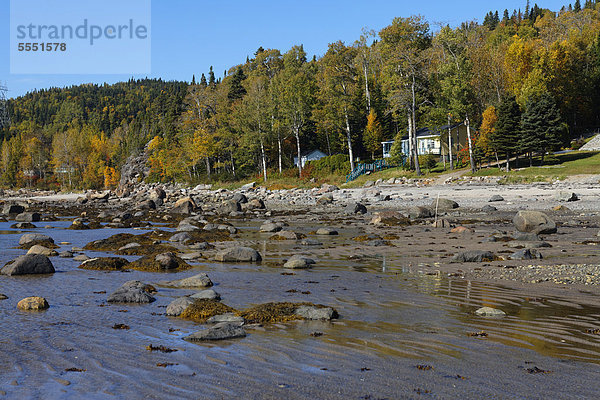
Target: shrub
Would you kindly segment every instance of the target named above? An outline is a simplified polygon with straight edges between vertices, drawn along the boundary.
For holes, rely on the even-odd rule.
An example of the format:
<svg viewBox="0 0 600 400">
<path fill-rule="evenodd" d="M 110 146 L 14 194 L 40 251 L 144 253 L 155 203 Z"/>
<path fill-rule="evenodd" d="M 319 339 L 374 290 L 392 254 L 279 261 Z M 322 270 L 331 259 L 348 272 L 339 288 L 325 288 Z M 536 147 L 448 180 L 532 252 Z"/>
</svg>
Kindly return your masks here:
<svg viewBox="0 0 600 400">
<path fill-rule="evenodd" d="M 312 168 L 312 176 L 322 177 L 330 175 L 344 175 L 350 173 L 350 164 L 348 155 L 344 154 L 331 155 L 333 156 L 324 157 L 318 160 L 307 163 L 306 167 Z"/>
<path fill-rule="evenodd" d="M 438 156 L 437 156 L 433 154 L 425 154 L 427 155 L 423 155 L 419 156 L 419 163 L 421 167 L 425 168 L 430 171 L 431 171 L 432 168 L 436 167 L 438 160 Z"/>
</svg>

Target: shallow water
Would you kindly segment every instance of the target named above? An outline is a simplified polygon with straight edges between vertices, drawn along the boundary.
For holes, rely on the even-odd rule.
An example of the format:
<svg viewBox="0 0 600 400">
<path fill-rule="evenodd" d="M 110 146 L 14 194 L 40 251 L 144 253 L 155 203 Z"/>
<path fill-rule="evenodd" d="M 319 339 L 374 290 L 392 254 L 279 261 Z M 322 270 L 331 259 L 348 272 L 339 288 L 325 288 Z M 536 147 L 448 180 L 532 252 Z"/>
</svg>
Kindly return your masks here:
<svg viewBox="0 0 600 400">
<path fill-rule="evenodd" d="M 600 305 L 595 294 L 584 294 L 576 301 L 558 297 L 533 297 L 523 290 L 414 273 L 403 265 L 403 259 L 374 257 L 353 261 L 320 258 L 315 269 L 295 271 L 295 275 L 281 275 L 281 269 L 275 266 L 295 245 L 267 242 L 260 234 L 246 234 L 266 256 L 262 265 L 198 263 L 193 270 L 168 274 L 140 272 L 106 272 L 79 270 L 73 259 L 51 258 L 58 273 L 48 276 L 12 277 L 0 276 L 0 292 L 10 297 L 0 302 L 0 391 L 7 398 L 260 398 L 339 399 L 354 398 L 594 398 L 600 395 L 595 383 L 600 376 L 600 336 L 586 331 L 600 328 Z M 239 308 L 270 301 L 307 301 L 334 306 L 342 317 L 336 322 L 293 322 L 249 330 L 246 339 L 194 345 L 180 338 L 202 328 L 199 324 L 163 316 L 165 306 L 173 299 L 194 291 L 158 287 L 157 301 L 147 305 L 107 304 L 105 298 L 125 281 L 136 279 L 151 283 L 194 275 L 200 271 L 208 273 L 226 304 Z M 52 236 L 56 243 L 67 242 L 59 251 L 122 232 L 142 233 L 146 231 L 109 229 L 84 231 L 67 231 L 68 221 L 41 223 L 57 228 L 35 230 Z M 20 234 L 8 234 L 10 223 L 0 223 L 0 260 L 2 264 L 25 252 L 16 247 Z M 16 310 L 18 299 L 34 295 L 46 297 L 52 307 L 36 314 Z M 477 317 L 472 312 L 483 305 L 504 309 L 509 316 L 499 319 Z M 150 344 L 161 345 L 179 350 L 171 353 L 149 352 L 144 348 Z M 320 239 L 326 245 L 343 243 L 345 236 Z M 112 330 L 114 324 L 128 324 L 129 330 Z M 468 334 L 484 330 L 488 337 L 473 337 Z M 549 373 L 528 373 L 534 366 Z M 66 372 L 70 367 L 86 371 Z M 323 332 L 321 337 L 310 336 L 314 332 Z M 173 363 L 164 368 L 158 363 Z M 241 227 L 249 232 L 254 226 Z"/>
</svg>

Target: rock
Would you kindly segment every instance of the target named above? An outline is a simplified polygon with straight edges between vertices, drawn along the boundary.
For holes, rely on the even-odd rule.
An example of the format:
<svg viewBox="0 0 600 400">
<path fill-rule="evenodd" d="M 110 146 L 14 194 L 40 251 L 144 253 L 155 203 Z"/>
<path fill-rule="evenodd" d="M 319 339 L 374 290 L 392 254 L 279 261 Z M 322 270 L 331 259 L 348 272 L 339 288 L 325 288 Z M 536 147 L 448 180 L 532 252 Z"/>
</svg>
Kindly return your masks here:
<svg viewBox="0 0 600 400">
<path fill-rule="evenodd" d="M 16 229 L 35 229 L 38 227 L 33 224 L 29 222 L 21 222 L 11 225 L 11 228 Z"/>
<path fill-rule="evenodd" d="M 320 307 L 322 308 L 311 306 L 300 306 L 295 310 L 295 314 L 305 319 L 312 320 L 330 320 L 337 317 L 335 310 L 329 307 Z"/>
<path fill-rule="evenodd" d="M 181 297 L 174 300 L 167 306 L 166 311 L 166 316 L 179 316 L 189 305 L 193 304 L 194 301 L 188 297 Z"/>
<path fill-rule="evenodd" d="M 345 211 L 349 214 L 363 214 L 363 215 L 367 213 L 367 207 L 360 203 L 352 203 L 347 205 Z"/>
<path fill-rule="evenodd" d="M 471 251 L 467 251 L 459 253 L 453 257 L 452 262 L 477 262 L 492 261 L 495 259 L 495 255 L 489 251 L 473 250 Z"/>
<path fill-rule="evenodd" d="M 410 225 L 410 220 L 398 212 L 394 211 L 386 211 L 382 212 L 379 212 L 374 215 L 369 224 L 376 225 L 392 226 L 403 225 Z"/>
<path fill-rule="evenodd" d="M 84 223 L 83 219 L 79 218 L 76 218 L 68 229 L 77 230 L 85 230 L 90 229 L 89 226 Z"/>
<path fill-rule="evenodd" d="M 202 258 L 202 253 L 198 252 L 192 252 L 190 253 L 185 253 L 180 255 L 181 259 L 186 260 L 197 260 Z"/>
<path fill-rule="evenodd" d="M 192 236 L 187 232 L 178 232 L 180 233 L 176 233 L 170 237 L 169 241 L 174 242 L 180 243 L 184 244 L 192 240 Z"/>
<path fill-rule="evenodd" d="M 3 208 L 3 212 L 2 213 L 6 215 L 16 214 L 20 214 L 24 212 L 25 210 L 24 206 L 13 204 L 5 204 Z"/>
<path fill-rule="evenodd" d="M 571 209 L 563 205 L 558 205 L 552 208 L 553 211 L 562 212 L 570 212 L 571 210 Z"/>
<path fill-rule="evenodd" d="M 42 219 L 40 214 L 36 212 L 32 213 L 26 212 L 24 212 L 19 214 L 15 217 L 15 221 L 20 222 L 38 222 Z"/>
<path fill-rule="evenodd" d="M 215 291 L 212 289 L 207 289 L 196 293 L 190 296 L 191 299 L 199 299 L 216 300 L 220 300 L 221 298 L 220 294 Z"/>
<path fill-rule="evenodd" d="M 337 186 L 324 183 L 321 187 L 317 192 L 317 194 L 321 194 L 337 191 L 340 189 Z"/>
<path fill-rule="evenodd" d="M 433 222 L 431 226 L 434 228 L 450 228 L 451 226 L 451 225 L 449 221 L 445 219 L 438 219 Z"/>
<path fill-rule="evenodd" d="M 56 271 L 47 256 L 39 254 L 25 254 L 8 263 L 0 270 L 0 274 L 12 276 L 15 275 L 38 274 L 48 274 L 53 273 Z"/>
<path fill-rule="evenodd" d="M 510 255 L 509 258 L 515 260 L 524 260 L 541 259 L 543 258 L 541 254 L 537 250 L 533 249 L 526 248 L 524 249 L 518 250 L 518 251 Z"/>
<path fill-rule="evenodd" d="M 409 218 L 414 219 L 424 218 L 428 218 L 433 217 L 433 215 L 430 208 L 426 207 L 419 206 L 415 206 L 409 208 L 407 213 Z"/>
<path fill-rule="evenodd" d="M 162 253 L 155 256 L 154 260 L 157 262 L 160 267 L 160 269 L 167 270 L 179 268 L 178 267 L 179 264 L 176 257 L 174 253 L 170 252 L 165 252 L 167 253 Z"/>
<path fill-rule="evenodd" d="M 5 295 L 1 293 L 0 294 L 0 300 L 5 300 L 9 298 Z"/>
<path fill-rule="evenodd" d="M 172 281 L 161 282 L 160 285 L 180 288 L 201 288 L 213 286 L 212 282 L 206 273 L 201 273 L 190 277 Z"/>
<path fill-rule="evenodd" d="M 300 238 L 299 237 L 295 232 L 287 230 L 281 230 L 270 237 L 269 239 L 274 240 L 297 240 Z"/>
<path fill-rule="evenodd" d="M 256 182 L 251 182 L 244 185 L 240 188 L 240 190 L 245 191 L 247 191 L 254 188 L 256 186 Z"/>
<path fill-rule="evenodd" d="M 83 262 L 90 259 L 91 258 L 84 254 L 79 254 L 73 258 L 74 261 Z"/>
<path fill-rule="evenodd" d="M 132 303 L 151 303 L 156 299 L 148 293 L 156 290 L 150 285 L 145 284 L 139 281 L 129 281 L 125 283 L 108 297 L 107 302 Z"/>
<path fill-rule="evenodd" d="M 95 193 L 87 192 L 89 193 L 85 196 L 87 197 L 91 200 L 108 200 L 110 196 L 111 191 L 106 191 L 104 192 L 99 193 Z"/>
<path fill-rule="evenodd" d="M 319 228 L 316 232 L 317 235 L 338 235 L 338 232 L 335 230 L 331 228 Z"/>
<path fill-rule="evenodd" d="M 494 195 L 487 201 L 490 202 L 499 202 L 504 201 L 504 198 L 502 196 L 498 195 Z"/>
<path fill-rule="evenodd" d="M 306 238 L 308 239 L 303 239 L 301 242 L 300 240 L 300 244 L 304 246 L 319 246 L 323 244 L 323 243 L 318 241 L 314 239 Z"/>
<path fill-rule="evenodd" d="M 38 233 L 29 233 L 21 236 L 21 237 L 19 241 L 19 246 L 32 245 L 40 243 L 54 243 L 54 241 L 50 236 Z"/>
<path fill-rule="evenodd" d="M 175 213 L 184 214 L 190 214 L 196 207 L 196 205 L 194 201 L 191 197 L 185 197 L 183 198 L 178 200 L 175 204 L 171 210 L 171 212 Z"/>
<path fill-rule="evenodd" d="M 123 251 L 136 248 L 140 248 L 142 246 L 138 243 L 134 242 L 130 243 L 129 243 L 119 248 L 118 251 Z"/>
<path fill-rule="evenodd" d="M 232 212 L 237 212 L 241 211 L 241 207 L 240 203 L 239 203 L 234 200 L 227 200 L 220 204 L 218 208 L 218 212 L 222 214 L 228 214 Z"/>
<path fill-rule="evenodd" d="M 578 196 L 574 193 L 573 192 L 569 192 L 561 191 L 555 196 L 555 200 L 561 202 L 570 202 L 577 201 L 579 200 Z"/>
<path fill-rule="evenodd" d="M 248 202 L 248 200 L 246 196 L 242 193 L 235 193 L 232 200 L 240 204 L 244 204 Z"/>
<path fill-rule="evenodd" d="M 117 257 L 98 257 L 84 260 L 81 265 L 77 267 L 81 269 L 91 270 L 114 271 L 120 271 L 129 264 L 129 261 L 123 258 Z M 73 259 L 76 260 L 76 258 Z"/>
<path fill-rule="evenodd" d="M 246 333 L 243 327 L 238 323 L 222 322 L 203 330 L 194 333 L 183 338 L 188 341 L 199 341 L 222 340 L 245 337 Z"/>
<path fill-rule="evenodd" d="M 261 255 L 255 250 L 248 247 L 244 247 L 239 246 L 235 247 L 232 247 L 221 250 L 215 255 L 214 260 L 221 262 L 258 262 L 262 260 Z"/>
<path fill-rule="evenodd" d="M 365 188 L 373 187 L 376 184 L 374 183 L 376 182 L 369 180 L 365 182 L 363 186 Z"/>
<path fill-rule="evenodd" d="M 513 219 L 513 223 L 518 231 L 523 232 L 530 232 L 538 234 L 547 234 L 556 233 L 557 230 L 555 222 L 542 212 L 536 211 L 519 211 Z"/>
<path fill-rule="evenodd" d="M 457 208 L 459 207 L 458 203 L 452 200 L 443 198 L 438 198 L 440 199 L 435 199 L 430 206 L 432 210 L 445 211 Z"/>
<path fill-rule="evenodd" d="M 166 198 L 166 193 L 163 188 L 159 187 L 154 187 L 156 188 L 151 189 L 149 193 L 149 199 L 153 200 L 154 201 L 158 199 L 163 200 Z"/>
<path fill-rule="evenodd" d="M 283 266 L 283 268 L 290 269 L 302 269 L 311 268 L 311 266 L 316 263 L 315 262 L 314 260 L 303 256 L 297 255 L 295 255 L 289 258 Z"/>
<path fill-rule="evenodd" d="M 263 200 L 256 198 L 252 198 L 254 199 L 249 200 L 245 207 L 248 209 L 264 209 L 266 208 L 265 204 Z"/>
<path fill-rule="evenodd" d="M 146 210 L 154 210 L 158 207 L 157 206 L 155 201 L 151 199 L 148 199 L 141 202 L 137 205 L 137 209 Z"/>
<path fill-rule="evenodd" d="M 35 297 L 28 297 L 23 299 L 18 302 L 17 307 L 18 309 L 26 311 L 35 311 L 44 310 L 49 308 L 49 304 L 45 298 L 41 297 L 33 296 Z"/>
<path fill-rule="evenodd" d="M 57 256 L 58 254 L 55 250 L 49 249 L 43 246 L 39 245 L 34 245 L 28 250 L 27 254 L 40 254 L 49 257 L 53 256 Z"/>
<path fill-rule="evenodd" d="M 64 251 L 59 253 L 59 257 L 64 258 L 73 258 L 74 256 L 74 254 L 70 251 Z"/>
<path fill-rule="evenodd" d="M 479 316 L 496 317 L 502 317 L 506 315 L 506 313 L 502 310 L 489 307 L 484 307 L 477 309 L 474 313 Z"/>
<path fill-rule="evenodd" d="M 330 193 L 328 193 L 321 196 L 317 199 L 317 204 L 320 205 L 325 205 L 333 203 L 333 195 Z"/>
<path fill-rule="evenodd" d="M 235 315 L 234 313 L 223 313 L 225 314 L 221 314 L 210 317 L 207 321 L 207 323 L 211 323 L 212 324 L 226 322 L 232 323 L 243 324 L 245 321 L 243 317 Z"/>
<path fill-rule="evenodd" d="M 473 233 L 474 231 L 475 230 L 462 226 L 457 226 L 459 227 L 452 228 L 450 232 L 453 233 L 457 233 L 461 234 L 466 233 Z"/>
<path fill-rule="evenodd" d="M 260 228 L 260 232 L 264 232 L 268 233 L 273 232 L 277 232 L 282 230 L 283 224 L 280 223 L 266 222 L 262 224 Z"/>
<path fill-rule="evenodd" d="M 487 206 L 482 207 L 481 211 L 486 213 L 490 213 L 491 212 L 497 211 L 497 208 L 493 206 L 489 205 L 485 205 Z"/>
</svg>

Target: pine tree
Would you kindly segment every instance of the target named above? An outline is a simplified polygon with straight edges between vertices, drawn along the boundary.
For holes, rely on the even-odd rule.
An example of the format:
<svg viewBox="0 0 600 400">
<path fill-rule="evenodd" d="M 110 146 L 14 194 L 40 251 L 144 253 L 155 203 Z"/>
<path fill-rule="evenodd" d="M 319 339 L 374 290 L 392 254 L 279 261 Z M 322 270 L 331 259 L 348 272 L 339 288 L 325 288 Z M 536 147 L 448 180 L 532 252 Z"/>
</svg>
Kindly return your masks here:
<svg viewBox="0 0 600 400">
<path fill-rule="evenodd" d="M 209 86 L 214 87 L 216 83 L 215 76 L 214 71 L 213 73 L 213 68 L 214 67 L 210 66 L 209 75 Z"/>
<path fill-rule="evenodd" d="M 246 77 L 241 67 L 238 67 L 235 74 L 232 76 L 229 89 L 227 96 L 230 101 L 235 101 L 235 100 L 243 98 L 246 93 L 246 90 L 242 84 Z"/>
<path fill-rule="evenodd" d="M 526 144 L 526 151 L 539 151 L 542 155 L 542 164 L 546 152 L 551 150 L 558 149 L 563 142 L 565 130 L 559 110 L 553 97 L 550 94 L 546 93 L 541 95 L 538 99 L 531 100 L 521 118 L 522 132 L 521 142 Z"/>
<path fill-rule="evenodd" d="M 576 0 L 574 6 L 574 8 L 573 8 L 575 12 L 577 12 L 581 11 L 581 4 L 580 0 Z"/>
<path fill-rule="evenodd" d="M 491 137 L 491 145 L 500 152 L 506 154 L 507 172 L 509 169 L 509 161 L 512 154 L 518 150 L 518 141 L 520 134 L 521 124 L 520 126 L 521 112 L 519 106 L 514 95 L 503 99 L 497 110 L 498 117 L 496 125 L 496 130 Z"/>
<path fill-rule="evenodd" d="M 195 73 L 192 78 L 191 85 L 196 85 L 195 77 Z"/>
<path fill-rule="evenodd" d="M 208 87 L 207 86 L 207 81 L 205 76 L 204 73 L 202 73 L 200 81 L 200 86 L 204 88 Z"/>
<path fill-rule="evenodd" d="M 509 12 L 508 9 L 505 9 L 503 15 L 502 23 L 506 24 L 510 18 Z"/>
</svg>

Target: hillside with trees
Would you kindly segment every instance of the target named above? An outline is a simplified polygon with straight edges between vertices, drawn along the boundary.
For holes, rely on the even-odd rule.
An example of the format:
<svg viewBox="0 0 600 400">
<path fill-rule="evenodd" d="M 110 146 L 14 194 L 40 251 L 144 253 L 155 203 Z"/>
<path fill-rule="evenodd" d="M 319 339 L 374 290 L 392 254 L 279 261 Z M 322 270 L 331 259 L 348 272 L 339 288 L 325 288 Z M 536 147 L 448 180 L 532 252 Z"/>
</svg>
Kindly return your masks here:
<svg viewBox="0 0 600 400">
<path fill-rule="evenodd" d="M 108 85 L 85 85 L 36 91 L 7 102 L 11 123 L 0 131 L 1 145 L 0 185 L 87 188 L 114 187 L 119 180 L 119 169 L 129 155 L 149 151 L 150 181 L 195 183 L 216 180 L 237 180 L 252 176 L 265 180 L 283 174 L 309 176 L 313 167 L 295 167 L 293 159 L 308 150 L 319 149 L 328 155 L 345 154 L 348 172 L 358 157 L 362 160 L 381 158 L 381 140 L 399 139 L 407 135 L 415 145 L 415 130 L 468 120 L 473 130 L 471 149 L 476 162 L 525 157 L 532 164 L 534 157 L 567 145 L 571 139 L 600 127 L 600 5 L 595 1 L 578 1 L 555 12 L 527 2 L 522 10 L 494 10 L 485 15 L 482 24 L 470 20 L 457 27 L 431 25 L 422 16 L 399 17 L 378 32 L 364 30 L 354 43 L 332 42 L 324 56 L 309 58 L 301 44 L 286 51 L 260 48 L 242 64 L 233 66 L 218 79 L 212 69 L 193 77 L 191 83 L 144 79 Z M 418 157 L 413 153 L 409 166 L 419 172 Z M 459 155 L 458 163 L 468 163 L 468 152 Z"/>
</svg>

